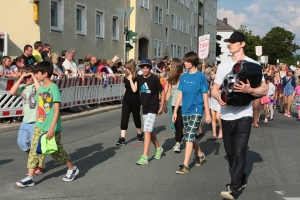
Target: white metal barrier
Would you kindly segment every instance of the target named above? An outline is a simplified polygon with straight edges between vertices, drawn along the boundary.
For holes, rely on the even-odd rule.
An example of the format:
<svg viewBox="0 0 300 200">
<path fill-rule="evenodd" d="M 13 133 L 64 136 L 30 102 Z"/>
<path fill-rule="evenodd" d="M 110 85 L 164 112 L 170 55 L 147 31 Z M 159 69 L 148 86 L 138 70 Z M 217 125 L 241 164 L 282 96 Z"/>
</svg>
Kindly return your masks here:
<svg viewBox="0 0 300 200">
<path fill-rule="evenodd" d="M 83 105 L 100 103 L 112 101 L 121 100 L 123 96 L 124 88 L 123 80 L 123 76 L 117 78 L 108 76 L 106 76 L 101 80 L 97 78 L 93 77 L 76 77 L 57 79 L 53 81 L 56 85 L 57 84 L 60 90 L 62 103 L 61 104 L 61 108 L 66 108 L 74 106 L 78 106 Z M 10 95 L 9 91 L 14 84 L 18 79 L 0 78 L 0 118 L 19 116 L 23 116 L 22 104 L 22 98 Z"/>
</svg>

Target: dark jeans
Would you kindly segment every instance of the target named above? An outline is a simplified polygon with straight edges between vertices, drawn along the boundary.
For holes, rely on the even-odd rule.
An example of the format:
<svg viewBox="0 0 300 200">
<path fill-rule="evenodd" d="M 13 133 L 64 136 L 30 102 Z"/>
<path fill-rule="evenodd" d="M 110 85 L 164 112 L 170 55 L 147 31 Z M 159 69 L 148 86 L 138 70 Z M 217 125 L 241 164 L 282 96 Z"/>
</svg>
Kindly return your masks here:
<svg viewBox="0 0 300 200">
<path fill-rule="evenodd" d="M 223 135 L 223 139 L 225 150 L 227 155 L 231 173 L 231 188 L 236 192 L 241 185 L 242 181 L 245 177 L 244 172 L 246 165 L 246 152 L 251 130 L 252 117 L 242 117 L 242 118 L 235 120 L 230 121 L 222 120 Z"/>
<path fill-rule="evenodd" d="M 121 130 L 127 130 L 128 128 L 128 124 L 130 116 L 130 113 L 132 113 L 133 118 L 136 128 L 140 129 L 141 127 L 141 121 L 140 110 L 141 106 L 139 105 L 131 105 L 123 101 L 122 107 L 121 124 L 120 126 Z"/>
<path fill-rule="evenodd" d="M 176 142 L 179 142 L 180 143 L 183 137 L 183 122 L 182 115 L 181 106 L 179 106 L 177 112 L 177 116 L 175 124 L 174 122 L 176 133 L 175 131 L 175 136 Z M 174 110 L 175 106 L 172 106 L 172 110 L 174 113 Z"/>
</svg>

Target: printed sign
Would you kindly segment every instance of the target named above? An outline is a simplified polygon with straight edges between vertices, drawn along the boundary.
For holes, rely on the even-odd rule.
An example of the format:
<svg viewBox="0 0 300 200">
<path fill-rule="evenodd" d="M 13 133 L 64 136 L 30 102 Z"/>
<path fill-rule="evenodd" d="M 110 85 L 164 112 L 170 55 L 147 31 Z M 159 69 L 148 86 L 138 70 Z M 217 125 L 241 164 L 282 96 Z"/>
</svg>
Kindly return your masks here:
<svg viewBox="0 0 300 200">
<path fill-rule="evenodd" d="M 257 56 L 261 56 L 262 54 L 262 46 L 255 46 L 256 54 Z"/>
<path fill-rule="evenodd" d="M 209 53 L 210 36 L 210 34 L 206 34 L 208 35 L 199 36 L 198 47 L 198 56 L 200 59 L 204 59 L 208 57 Z"/>
</svg>

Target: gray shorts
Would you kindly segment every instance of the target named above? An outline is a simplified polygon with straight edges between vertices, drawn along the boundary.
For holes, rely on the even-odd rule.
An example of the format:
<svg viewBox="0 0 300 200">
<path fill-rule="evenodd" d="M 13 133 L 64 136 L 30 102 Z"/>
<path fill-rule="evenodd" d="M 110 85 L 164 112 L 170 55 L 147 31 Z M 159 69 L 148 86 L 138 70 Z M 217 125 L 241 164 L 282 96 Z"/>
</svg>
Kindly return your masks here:
<svg viewBox="0 0 300 200">
<path fill-rule="evenodd" d="M 144 131 L 149 132 L 153 132 L 153 128 L 154 124 L 157 114 L 152 113 L 148 113 L 144 115 L 143 116 L 144 126 L 143 131 L 146 132 Z"/>
</svg>

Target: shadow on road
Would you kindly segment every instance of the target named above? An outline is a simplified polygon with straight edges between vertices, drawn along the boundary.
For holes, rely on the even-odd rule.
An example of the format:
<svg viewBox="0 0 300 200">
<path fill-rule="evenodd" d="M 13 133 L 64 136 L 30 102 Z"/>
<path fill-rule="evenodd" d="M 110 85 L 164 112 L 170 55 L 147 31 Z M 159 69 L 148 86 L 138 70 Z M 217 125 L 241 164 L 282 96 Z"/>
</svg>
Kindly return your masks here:
<svg viewBox="0 0 300 200">
<path fill-rule="evenodd" d="M 3 165 L 9 163 L 13 161 L 13 159 L 7 159 L 5 160 L 0 160 L 0 165 Z"/>
<path fill-rule="evenodd" d="M 76 179 L 83 177 L 84 177 L 87 172 L 95 166 L 104 162 L 112 157 L 116 154 L 116 150 L 120 148 L 118 147 L 111 147 L 104 150 L 103 151 L 102 143 L 98 143 L 91 146 L 79 148 L 80 149 L 75 150 L 75 152 L 71 154 L 69 154 L 74 164 L 75 165 L 79 168 L 80 172 Z M 36 183 L 38 183 L 44 181 L 50 178 L 62 176 L 67 172 L 66 168 L 63 169 L 58 171 L 54 173 L 48 175 L 44 177 Z M 56 165 L 54 161 L 49 161 L 49 162 L 45 164 L 45 171 L 52 171 L 49 169 L 51 169 L 55 168 L 55 164 Z"/>
<path fill-rule="evenodd" d="M 157 135 L 161 132 L 165 131 L 166 130 L 166 126 L 157 126 L 159 127 L 154 127 L 153 132 Z M 137 136 L 136 135 L 125 143 L 129 144 L 130 142 L 137 141 Z"/>
</svg>

